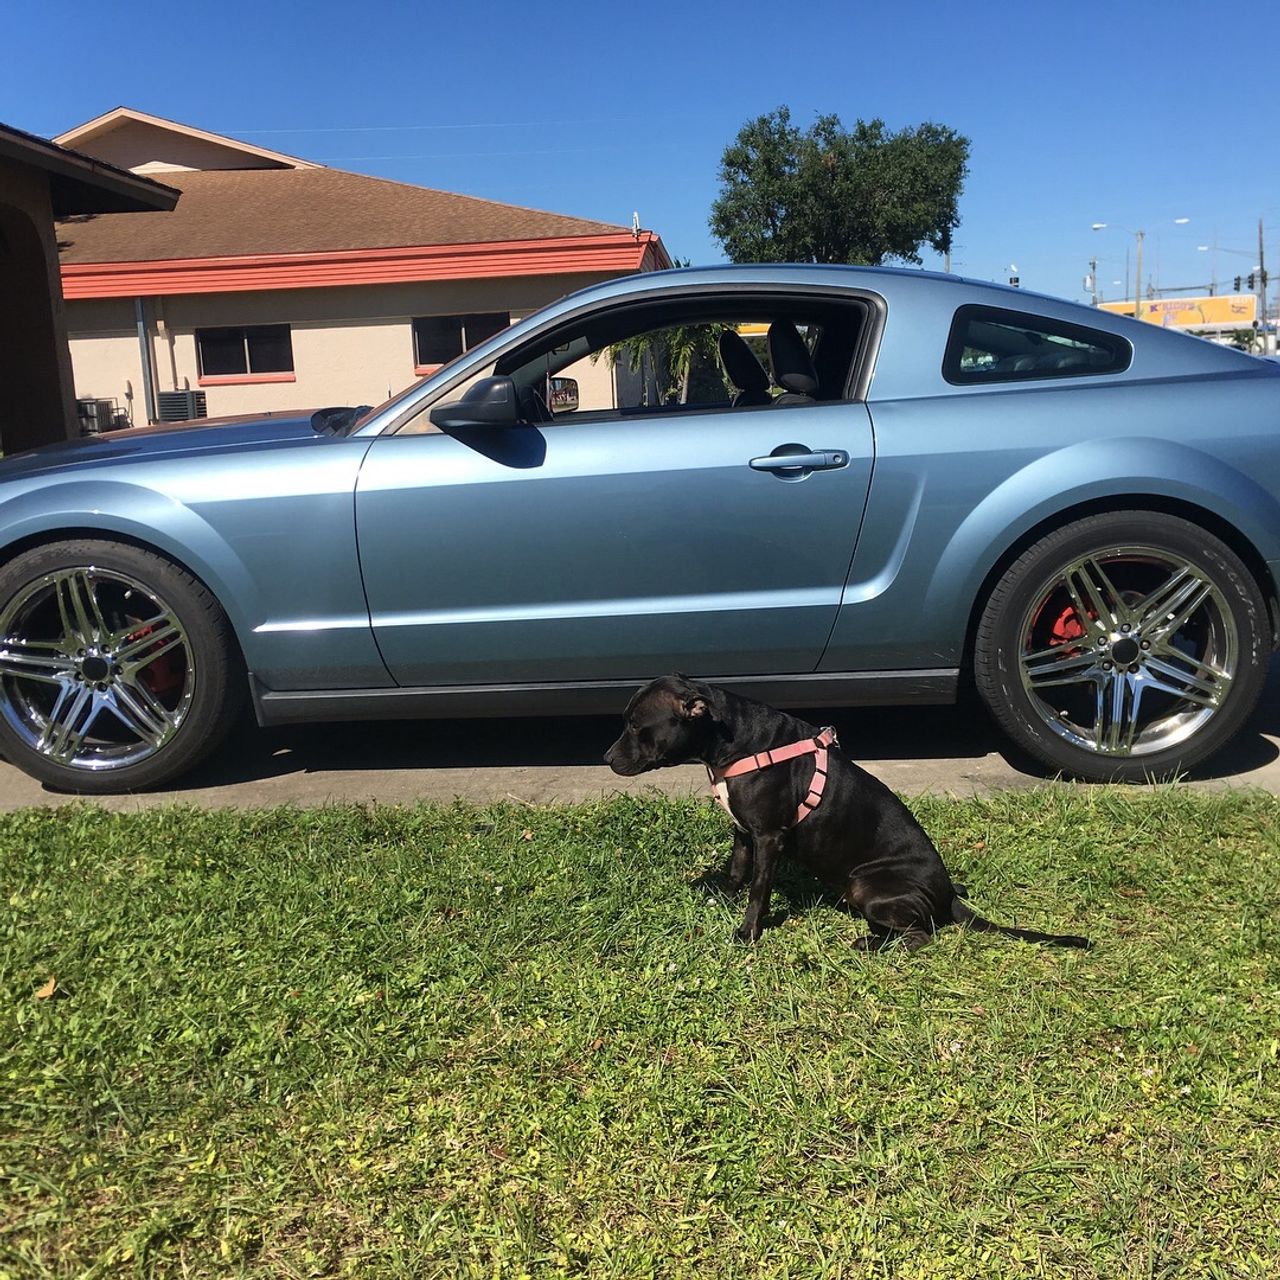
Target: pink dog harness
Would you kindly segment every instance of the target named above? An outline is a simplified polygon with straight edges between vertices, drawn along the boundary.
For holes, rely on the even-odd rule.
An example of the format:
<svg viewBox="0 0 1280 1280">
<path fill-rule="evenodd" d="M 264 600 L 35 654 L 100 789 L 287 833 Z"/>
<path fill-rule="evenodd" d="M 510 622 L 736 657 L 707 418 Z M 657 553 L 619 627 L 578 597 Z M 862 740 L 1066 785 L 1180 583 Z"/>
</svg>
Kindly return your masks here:
<svg viewBox="0 0 1280 1280">
<path fill-rule="evenodd" d="M 815 755 L 814 773 L 808 791 L 799 804 L 792 828 L 805 819 L 821 802 L 827 779 L 828 748 L 838 742 L 835 728 L 827 726 L 815 737 L 739 759 L 722 770 L 707 765 L 708 774 L 716 800 L 741 830 L 742 826 L 729 805 L 727 779 L 752 773 L 809 754 Z"/>
</svg>

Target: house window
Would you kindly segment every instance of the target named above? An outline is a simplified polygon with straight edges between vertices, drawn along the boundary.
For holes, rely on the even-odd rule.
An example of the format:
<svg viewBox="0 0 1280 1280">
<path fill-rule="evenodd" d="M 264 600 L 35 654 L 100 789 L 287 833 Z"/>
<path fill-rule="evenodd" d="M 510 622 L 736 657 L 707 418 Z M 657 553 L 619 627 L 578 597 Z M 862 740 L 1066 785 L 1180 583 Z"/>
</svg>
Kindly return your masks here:
<svg viewBox="0 0 1280 1280">
<path fill-rule="evenodd" d="M 481 313 L 463 315 L 419 317 L 413 320 L 414 357 L 417 368 L 446 364 L 464 352 L 505 329 L 510 323 L 510 313 Z"/>
<path fill-rule="evenodd" d="M 258 374 L 291 373 L 294 369 L 290 327 L 286 324 L 239 327 L 196 329 L 196 337 L 199 359 L 200 377 L 239 376 Z"/>
</svg>

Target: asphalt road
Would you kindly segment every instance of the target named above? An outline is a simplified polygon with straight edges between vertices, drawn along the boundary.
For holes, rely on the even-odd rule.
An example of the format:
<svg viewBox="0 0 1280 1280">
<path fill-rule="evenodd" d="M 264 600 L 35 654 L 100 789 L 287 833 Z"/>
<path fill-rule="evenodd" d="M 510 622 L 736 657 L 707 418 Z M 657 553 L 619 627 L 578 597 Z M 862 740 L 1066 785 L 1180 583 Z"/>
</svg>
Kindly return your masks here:
<svg viewBox="0 0 1280 1280">
<path fill-rule="evenodd" d="M 631 779 L 617 778 L 600 760 L 620 728 L 618 718 L 587 718 L 396 722 L 318 725 L 261 731 L 246 722 L 210 762 L 163 792 L 101 799 L 100 803 L 119 810 L 178 803 L 211 806 L 317 805 L 337 802 L 450 800 L 457 796 L 476 801 L 511 799 L 532 803 L 592 799 L 615 792 L 655 788 L 672 793 L 706 792 L 706 775 L 700 767 L 687 766 Z M 1046 777 L 1034 764 L 1012 753 L 979 708 L 962 706 L 808 713 L 808 720 L 837 725 L 841 743 L 851 756 L 899 792 L 967 795 L 1035 785 Z M 1246 786 L 1280 794 L 1280 667 L 1277 663 L 1252 723 L 1226 750 L 1187 780 L 1193 786 Z M 73 798 L 50 790 L 0 761 L 0 809 L 65 803 Z"/>
</svg>

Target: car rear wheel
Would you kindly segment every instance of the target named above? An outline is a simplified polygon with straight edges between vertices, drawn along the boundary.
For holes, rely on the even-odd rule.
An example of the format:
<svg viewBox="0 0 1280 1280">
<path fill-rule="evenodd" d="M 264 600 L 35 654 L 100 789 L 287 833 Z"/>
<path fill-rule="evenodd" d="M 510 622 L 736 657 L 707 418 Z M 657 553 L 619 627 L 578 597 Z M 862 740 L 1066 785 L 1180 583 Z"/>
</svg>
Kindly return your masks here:
<svg viewBox="0 0 1280 1280">
<path fill-rule="evenodd" d="M 13 764 L 58 789 L 83 793 L 106 793 L 154 787 L 191 768 L 218 745 L 233 722 L 243 696 L 237 653 L 226 616 L 205 587 L 179 567 L 148 550 L 109 541 L 77 540 L 51 544 L 23 553 L 0 569 L 0 749 Z"/>
<path fill-rule="evenodd" d="M 1036 542 L 1008 569 L 986 602 L 975 640 L 975 683 L 991 714 L 1012 739 L 1040 761 L 1071 776 L 1095 781 L 1137 781 L 1171 776 L 1205 759 L 1238 731 L 1253 710 L 1266 679 L 1271 637 L 1265 602 L 1249 570 L 1225 543 L 1188 521 L 1161 512 L 1109 513 L 1080 520 Z"/>
</svg>

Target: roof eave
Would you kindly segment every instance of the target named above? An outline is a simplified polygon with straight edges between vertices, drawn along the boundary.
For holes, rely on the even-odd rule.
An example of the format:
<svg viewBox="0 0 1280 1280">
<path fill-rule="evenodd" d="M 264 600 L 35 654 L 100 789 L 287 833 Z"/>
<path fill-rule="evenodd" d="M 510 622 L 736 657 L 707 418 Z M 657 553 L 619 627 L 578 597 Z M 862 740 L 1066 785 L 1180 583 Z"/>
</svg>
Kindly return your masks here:
<svg viewBox="0 0 1280 1280">
<path fill-rule="evenodd" d="M 48 173 L 55 218 L 77 214 L 154 211 L 171 211 L 182 194 L 178 190 L 77 152 L 47 139 L 7 126 L 0 126 L 0 158 L 34 165 Z"/>
</svg>

